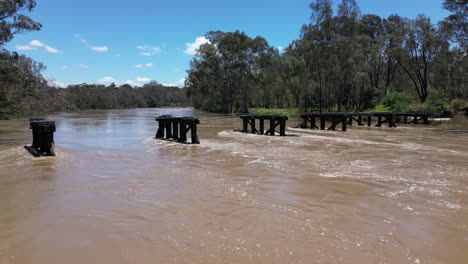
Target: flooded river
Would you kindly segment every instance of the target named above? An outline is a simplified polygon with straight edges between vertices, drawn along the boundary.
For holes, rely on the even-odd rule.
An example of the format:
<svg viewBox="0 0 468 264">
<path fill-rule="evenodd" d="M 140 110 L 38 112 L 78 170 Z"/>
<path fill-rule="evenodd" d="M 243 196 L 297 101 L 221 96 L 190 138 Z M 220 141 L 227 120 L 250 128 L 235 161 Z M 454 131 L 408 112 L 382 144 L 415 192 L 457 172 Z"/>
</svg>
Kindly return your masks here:
<svg viewBox="0 0 468 264">
<path fill-rule="evenodd" d="M 33 157 L 22 146 L 32 144 L 28 121 L 0 121 L 0 264 L 9 263 L 468 263 L 468 134 L 458 130 L 419 125 L 400 126 L 396 128 L 352 127 L 347 132 L 288 129 L 287 133 L 295 136 L 279 137 L 258 136 L 231 131 L 242 126 L 239 117 L 211 115 L 187 108 L 98 111 L 62 114 L 48 117 L 56 121 L 56 157 Z M 201 145 L 180 144 L 153 139 L 157 126 L 154 117 L 161 114 L 194 115 L 202 120 L 198 129 Z M 287 125 L 294 125 L 299 120 L 291 119 Z"/>
</svg>

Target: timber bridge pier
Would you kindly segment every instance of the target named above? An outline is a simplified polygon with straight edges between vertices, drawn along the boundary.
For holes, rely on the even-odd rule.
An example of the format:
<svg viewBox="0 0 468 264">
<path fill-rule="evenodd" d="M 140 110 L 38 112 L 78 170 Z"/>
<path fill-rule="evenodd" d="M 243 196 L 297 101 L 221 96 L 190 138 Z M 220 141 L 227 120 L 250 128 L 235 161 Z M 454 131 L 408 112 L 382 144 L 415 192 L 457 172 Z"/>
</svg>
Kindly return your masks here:
<svg viewBox="0 0 468 264">
<path fill-rule="evenodd" d="M 353 125 L 353 122 L 356 122 L 358 126 L 372 126 L 372 122 L 376 121 L 375 127 L 380 127 L 386 123 L 390 128 L 396 128 L 398 123 L 409 124 L 429 124 L 429 120 L 430 114 L 417 112 L 405 112 L 401 113 L 397 112 L 326 112 L 322 113 L 316 112 L 311 112 L 309 113 L 301 114 L 302 123 L 296 127 L 325 130 L 335 130 L 340 127 L 342 131 L 347 131 L 347 127 Z M 326 121 L 330 121 L 331 125 L 327 127 L 326 125 Z"/>
<path fill-rule="evenodd" d="M 336 130 L 341 128 L 342 131 L 347 131 L 348 126 L 352 126 L 354 121 L 359 126 L 366 126 L 370 127 L 375 120 L 376 122 L 375 127 L 380 127 L 386 123 L 390 128 L 395 128 L 397 123 L 410 124 L 429 124 L 429 120 L 430 114 L 426 113 L 414 112 L 394 113 L 396 112 L 376 112 L 372 113 L 362 112 L 310 112 L 299 115 L 302 120 L 295 128 L 329 130 Z M 201 123 L 198 118 L 188 116 L 184 117 L 178 117 L 170 115 L 162 115 L 155 118 L 158 123 L 158 127 L 155 138 L 183 143 L 201 144 L 197 133 L 197 125 Z M 289 118 L 285 115 L 267 115 L 247 114 L 239 116 L 242 120 L 242 129 L 237 131 L 244 133 L 273 136 L 277 135 L 282 136 L 286 136 L 286 123 Z M 33 142 L 30 148 L 28 148 L 33 155 L 55 156 L 54 147 L 54 139 L 53 134 L 56 130 L 55 121 L 46 120 L 43 118 L 30 118 L 30 129 L 32 129 Z M 191 135 L 189 143 L 187 134 Z"/>
</svg>

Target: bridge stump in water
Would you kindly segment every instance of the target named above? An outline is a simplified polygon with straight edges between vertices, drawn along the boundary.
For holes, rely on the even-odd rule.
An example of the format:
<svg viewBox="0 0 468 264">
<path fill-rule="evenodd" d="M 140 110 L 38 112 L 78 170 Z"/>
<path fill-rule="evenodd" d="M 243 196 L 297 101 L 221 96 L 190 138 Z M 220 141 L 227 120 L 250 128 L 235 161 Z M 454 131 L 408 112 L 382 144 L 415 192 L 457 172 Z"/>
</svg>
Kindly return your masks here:
<svg viewBox="0 0 468 264">
<path fill-rule="evenodd" d="M 419 124 L 420 121 L 423 121 L 420 123 L 425 124 L 430 124 L 429 119 L 430 115 L 429 113 L 419 112 L 406 112 L 400 113 L 400 112 L 394 114 L 395 118 L 395 122 L 398 123 L 411 124 L 409 123 L 415 124 Z M 410 120 L 408 120 L 408 116 L 409 117 L 413 118 Z"/>
<path fill-rule="evenodd" d="M 200 144 L 200 142 L 197 133 L 197 126 L 200 122 L 199 123 L 199 119 L 191 117 L 176 117 L 169 115 L 161 115 L 155 119 L 158 123 L 158 129 L 156 133 L 155 138 L 159 139 L 172 140 L 182 143 L 187 143 L 187 133 L 190 132 L 191 134 L 191 144 Z"/>
<path fill-rule="evenodd" d="M 49 156 L 55 156 L 54 147 L 54 139 L 53 134 L 56 130 L 55 121 L 50 121 L 43 118 L 30 118 L 30 129 L 32 129 L 32 134 L 33 138 L 31 148 L 32 149 L 37 152 L 38 155 Z"/>
<path fill-rule="evenodd" d="M 274 136 L 276 131 L 280 136 L 286 136 L 286 122 L 288 119 L 288 117 L 284 115 L 256 115 L 250 114 L 248 115 L 241 115 L 240 117 L 242 120 L 243 128 L 239 131 L 245 133 L 249 133 L 263 135 L 269 135 Z M 265 130 L 265 120 L 269 121 L 269 129 Z M 256 124 L 256 120 L 259 120 L 259 128 L 257 131 Z M 279 131 L 275 130 L 279 125 Z M 250 125 L 250 130 L 248 129 Z"/>
</svg>

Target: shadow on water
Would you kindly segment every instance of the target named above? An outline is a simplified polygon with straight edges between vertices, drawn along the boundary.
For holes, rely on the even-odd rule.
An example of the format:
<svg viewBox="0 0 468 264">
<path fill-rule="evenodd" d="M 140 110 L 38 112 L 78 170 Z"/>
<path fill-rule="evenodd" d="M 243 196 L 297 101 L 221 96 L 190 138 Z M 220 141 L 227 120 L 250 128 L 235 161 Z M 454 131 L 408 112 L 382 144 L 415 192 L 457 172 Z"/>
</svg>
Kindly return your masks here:
<svg viewBox="0 0 468 264">
<path fill-rule="evenodd" d="M 39 157 L 41 156 L 39 152 L 38 151 L 34 149 L 29 146 L 25 145 L 24 147 L 31 155 L 35 157 Z"/>
</svg>

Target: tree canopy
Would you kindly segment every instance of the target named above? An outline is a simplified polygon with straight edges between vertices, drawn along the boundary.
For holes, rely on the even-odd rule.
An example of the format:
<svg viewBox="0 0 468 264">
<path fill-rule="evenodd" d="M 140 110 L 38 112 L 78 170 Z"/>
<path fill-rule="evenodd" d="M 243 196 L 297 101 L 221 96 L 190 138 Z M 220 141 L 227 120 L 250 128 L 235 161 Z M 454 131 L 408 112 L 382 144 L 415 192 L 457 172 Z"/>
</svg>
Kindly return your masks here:
<svg viewBox="0 0 468 264">
<path fill-rule="evenodd" d="M 392 100 L 385 99 L 393 93 L 403 93 L 405 98 L 412 98 L 413 105 L 424 104 L 431 93 L 441 94 L 449 100 L 468 97 L 467 77 L 467 57 L 462 36 L 466 37 L 466 28 L 458 27 L 461 23 L 448 25 L 454 15 L 466 22 L 466 1 L 445 1 L 444 6 L 454 13 L 446 19 L 444 24 L 435 25 L 425 15 L 419 15 L 414 19 L 404 18 L 394 14 L 385 19 L 373 14 L 362 14 L 354 0 L 342 0 L 335 13 L 331 0 L 315 0 L 310 5 L 311 14 L 309 23 L 302 26 L 299 38 L 295 40 L 282 52 L 272 47 L 261 37 L 250 38 L 241 32 L 224 32 L 216 31 L 206 33 L 210 43 L 201 46 L 196 57 L 192 60 L 187 83 L 188 93 L 195 107 L 207 110 L 229 113 L 235 111 L 246 112 L 248 107 L 271 108 L 298 108 L 303 111 L 314 110 L 322 111 L 365 110 Z M 455 41 L 460 49 L 451 44 L 450 40 Z"/>
</svg>

